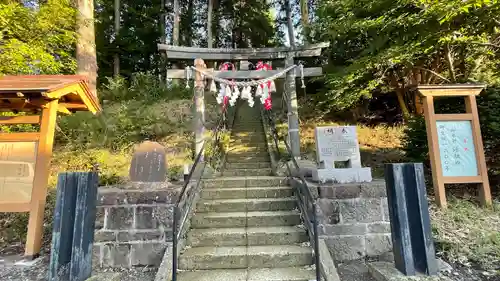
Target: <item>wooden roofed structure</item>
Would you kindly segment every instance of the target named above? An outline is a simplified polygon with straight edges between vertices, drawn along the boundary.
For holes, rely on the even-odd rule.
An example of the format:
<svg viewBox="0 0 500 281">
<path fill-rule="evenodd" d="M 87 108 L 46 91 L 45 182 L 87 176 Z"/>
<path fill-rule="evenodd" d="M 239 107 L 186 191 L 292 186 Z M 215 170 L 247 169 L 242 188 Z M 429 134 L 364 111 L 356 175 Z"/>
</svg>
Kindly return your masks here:
<svg viewBox="0 0 500 281">
<path fill-rule="evenodd" d="M 58 99 L 58 111 L 66 114 L 78 111 L 89 111 L 95 113 L 101 110 L 97 97 L 90 92 L 87 80 L 84 76 L 74 75 L 27 75 L 25 76 L 6 76 L 0 77 L 0 111 L 16 111 L 20 112 L 27 111 L 36 111 L 41 109 L 41 106 L 55 99 Z"/>
<path fill-rule="evenodd" d="M 29 75 L 25 76 L 6 76 L 0 77 L 0 112 L 11 112 L 15 114 L 0 116 L 0 124 L 5 125 L 34 124 L 39 132 L 0 132 L 0 212 L 30 212 L 25 254 L 29 258 L 35 258 L 40 252 L 43 230 L 43 220 L 53 143 L 57 117 L 57 113 L 70 114 L 77 111 L 89 111 L 95 114 L 102 110 L 97 97 L 89 89 L 87 80 L 84 76 L 72 75 Z"/>
</svg>

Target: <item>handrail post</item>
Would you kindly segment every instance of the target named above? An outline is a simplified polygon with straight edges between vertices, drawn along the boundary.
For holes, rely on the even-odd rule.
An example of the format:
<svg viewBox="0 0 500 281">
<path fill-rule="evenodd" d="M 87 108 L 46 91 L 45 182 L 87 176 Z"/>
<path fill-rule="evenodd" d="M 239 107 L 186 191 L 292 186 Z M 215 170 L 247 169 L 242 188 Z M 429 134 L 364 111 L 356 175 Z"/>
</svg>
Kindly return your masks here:
<svg viewBox="0 0 500 281">
<path fill-rule="evenodd" d="M 173 209 L 173 215 L 172 238 L 173 236 L 172 243 L 172 281 L 176 281 L 177 279 L 177 242 L 178 244 L 177 237 L 177 227 L 178 207 L 176 204 Z"/>
<path fill-rule="evenodd" d="M 321 281 L 320 261 L 319 250 L 319 237 L 318 233 L 317 212 L 317 205 L 313 198 L 312 208 L 313 210 L 313 219 L 314 239 L 314 245 L 316 272 L 316 281 Z"/>
</svg>

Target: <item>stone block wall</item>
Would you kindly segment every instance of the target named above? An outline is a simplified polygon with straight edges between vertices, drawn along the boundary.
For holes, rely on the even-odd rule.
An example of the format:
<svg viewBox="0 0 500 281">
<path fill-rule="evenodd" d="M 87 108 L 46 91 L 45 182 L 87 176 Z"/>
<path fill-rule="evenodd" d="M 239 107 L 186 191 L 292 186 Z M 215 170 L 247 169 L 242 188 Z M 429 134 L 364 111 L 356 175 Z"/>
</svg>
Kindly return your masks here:
<svg viewBox="0 0 500 281">
<path fill-rule="evenodd" d="M 377 257 L 392 250 L 391 232 L 387 201 L 385 181 L 376 180 L 370 183 L 346 184 L 322 184 L 317 186 L 318 190 L 318 229 L 320 238 L 324 239 L 334 259 L 338 261 L 356 260 L 368 257 Z"/>
<path fill-rule="evenodd" d="M 99 188 L 97 207 L 96 227 L 94 249 L 94 266 L 107 267 L 123 267 L 128 268 L 136 266 L 159 266 L 161 262 L 166 248 L 171 245 L 172 237 L 172 227 L 173 207 L 178 197 L 181 187 L 167 183 L 131 183 L 123 186 L 107 187 Z"/>
</svg>

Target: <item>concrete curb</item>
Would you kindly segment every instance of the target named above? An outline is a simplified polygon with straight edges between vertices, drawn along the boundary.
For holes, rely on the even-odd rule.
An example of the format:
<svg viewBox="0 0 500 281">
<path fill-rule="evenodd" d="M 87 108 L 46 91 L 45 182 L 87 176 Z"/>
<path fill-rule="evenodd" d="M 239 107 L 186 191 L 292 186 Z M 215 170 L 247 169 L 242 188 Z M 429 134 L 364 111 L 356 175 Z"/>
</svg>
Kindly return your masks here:
<svg viewBox="0 0 500 281">
<path fill-rule="evenodd" d="M 325 239 L 319 239 L 319 250 L 320 260 L 321 270 L 323 275 L 325 279 L 324 281 L 340 281 L 340 278 L 337 272 L 337 269 L 328 249 L 328 248 L 324 240 Z"/>
</svg>

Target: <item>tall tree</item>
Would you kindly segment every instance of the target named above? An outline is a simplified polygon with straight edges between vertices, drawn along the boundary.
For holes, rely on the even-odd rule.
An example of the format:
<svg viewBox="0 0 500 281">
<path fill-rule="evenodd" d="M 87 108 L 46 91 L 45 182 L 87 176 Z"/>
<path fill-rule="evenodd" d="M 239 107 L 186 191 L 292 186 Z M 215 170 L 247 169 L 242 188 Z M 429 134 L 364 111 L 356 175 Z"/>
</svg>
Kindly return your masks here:
<svg viewBox="0 0 500 281">
<path fill-rule="evenodd" d="M 120 0 L 114 0 L 114 24 L 115 36 L 115 40 L 117 40 L 119 36 L 120 22 Z M 119 77 L 120 73 L 120 60 L 119 49 L 117 48 L 114 55 L 114 75 Z"/>
<path fill-rule="evenodd" d="M 500 20 L 500 1 L 452 0 L 435 1 L 421 0 L 393 1 L 389 0 L 363 0 L 355 1 L 349 0 L 329 1 L 325 0 L 320 2 L 319 16 L 315 26 L 316 40 L 328 40 L 332 42 L 330 51 L 331 65 L 325 78 L 328 87 L 323 103 L 341 110 L 353 105 L 363 98 L 369 98 L 375 91 L 384 93 L 395 92 L 402 112 L 407 118 L 410 114 L 415 95 L 409 89 L 418 84 L 483 81 L 496 70 L 496 58 L 494 50 L 498 45 L 498 32 Z"/>
<path fill-rule="evenodd" d="M 70 4 L 69 0 L 53 0 L 39 4 L 35 10 L 29 4 L 24 5 L 18 1 L 12 1 L 8 3 L 0 3 L 0 49 L 0 74 L 73 74 L 76 69 L 76 63 L 74 57 L 74 48 L 76 41 L 75 25 L 76 19 L 76 11 Z"/>
<path fill-rule="evenodd" d="M 93 0 L 77 0 L 76 2 L 78 11 L 77 16 L 77 33 L 78 37 L 76 47 L 77 73 L 88 77 L 90 84 L 90 88 L 93 94 L 97 95 L 96 89 L 97 83 L 97 62 L 95 42 L 94 17 L 94 5 Z"/>
</svg>

